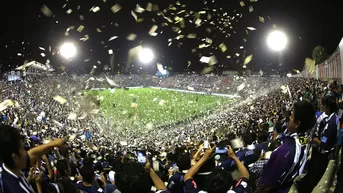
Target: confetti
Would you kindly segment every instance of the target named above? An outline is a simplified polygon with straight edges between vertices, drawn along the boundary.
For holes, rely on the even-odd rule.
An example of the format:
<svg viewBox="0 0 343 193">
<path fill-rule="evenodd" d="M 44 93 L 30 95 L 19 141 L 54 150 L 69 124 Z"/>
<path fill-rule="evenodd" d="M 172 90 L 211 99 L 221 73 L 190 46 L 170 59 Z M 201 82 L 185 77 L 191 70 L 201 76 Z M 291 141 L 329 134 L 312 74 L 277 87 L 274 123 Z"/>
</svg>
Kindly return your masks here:
<svg viewBox="0 0 343 193">
<path fill-rule="evenodd" d="M 81 41 L 85 41 L 89 40 L 89 36 L 87 35 L 86 35 L 82 38 L 80 38 Z"/>
<path fill-rule="evenodd" d="M 60 96 L 55 96 L 53 99 L 63 105 L 64 104 L 68 101 L 67 100 Z"/>
<path fill-rule="evenodd" d="M 211 55 L 210 60 L 208 64 L 211 66 L 214 65 L 218 63 L 218 61 L 216 57 L 217 56 L 212 56 Z"/>
<path fill-rule="evenodd" d="M 158 104 L 158 105 L 163 106 L 165 105 L 167 101 L 163 100 L 161 100 Z"/>
<path fill-rule="evenodd" d="M 194 39 L 198 36 L 196 34 L 192 33 L 190 34 L 189 35 L 188 33 L 187 38 L 192 39 Z"/>
<path fill-rule="evenodd" d="M 257 28 L 251 27 L 247 27 L 248 30 L 255 31 L 256 29 Z"/>
<path fill-rule="evenodd" d="M 52 17 L 53 16 L 53 12 L 45 5 L 43 5 L 41 9 L 41 11 L 43 14 L 44 15 L 48 17 Z"/>
<path fill-rule="evenodd" d="M 246 85 L 244 84 L 246 83 L 243 83 L 237 87 L 237 90 L 238 92 L 244 89 Z"/>
<path fill-rule="evenodd" d="M 131 10 L 131 14 L 135 20 L 136 22 L 138 18 L 136 14 L 132 11 Z"/>
<path fill-rule="evenodd" d="M 111 41 L 114 40 L 118 38 L 118 36 L 113 36 L 107 41 Z"/>
<path fill-rule="evenodd" d="M 71 120 L 76 120 L 77 118 L 77 114 L 72 112 L 68 115 L 68 118 L 66 119 Z"/>
<path fill-rule="evenodd" d="M 12 100 L 8 99 L 6 100 L 1 103 L 0 104 L 0 112 L 3 111 L 9 107 L 10 107 L 14 106 L 14 102 Z"/>
<path fill-rule="evenodd" d="M 101 10 L 100 9 L 97 5 L 95 8 L 94 6 L 91 10 L 95 13 Z"/>
<path fill-rule="evenodd" d="M 85 26 L 81 25 L 77 28 L 77 31 L 81 33 L 83 31 L 84 27 Z"/>
<path fill-rule="evenodd" d="M 140 13 L 142 13 L 146 10 L 144 9 L 143 9 L 138 3 L 136 6 L 135 12 Z"/>
<path fill-rule="evenodd" d="M 159 6 L 155 4 L 154 4 L 152 8 L 153 12 L 158 12 L 159 10 Z"/>
<path fill-rule="evenodd" d="M 214 70 L 214 66 L 210 66 L 202 70 L 201 74 L 207 74 L 213 71 Z"/>
<path fill-rule="evenodd" d="M 115 13 L 119 12 L 122 8 L 119 4 L 117 4 L 113 6 L 112 5 L 111 9 L 113 13 Z"/>
<path fill-rule="evenodd" d="M 209 62 L 211 58 L 210 57 L 202 56 L 200 60 L 200 62 L 205 63 L 209 63 Z"/>
<path fill-rule="evenodd" d="M 253 12 L 254 10 L 253 6 L 249 6 L 249 12 Z"/>
<path fill-rule="evenodd" d="M 250 55 L 246 57 L 244 61 L 244 65 L 245 65 L 251 62 L 253 55 Z"/>
<path fill-rule="evenodd" d="M 127 40 L 132 41 L 134 41 L 137 37 L 137 35 L 132 33 L 127 36 Z"/>
<path fill-rule="evenodd" d="M 148 11 L 152 11 L 152 6 L 154 6 L 150 3 L 148 3 L 146 9 Z"/>
<path fill-rule="evenodd" d="M 73 13 L 72 12 L 72 9 L 68 9 L 66 13 L 69 14 Z"/>
<path fill-rule="evenodd" d="M 131 48 L 129 51 L 128 56 L 127 63 L 129 63 L 129 64 L 133 62 L 133 60 L 134 60 L 138 57 L 138 53 L 143 49 L 142 46 L 136 46 L 138 47 Z"/>
<path fill-rule="evenodd" d="M 110 79 L 106 76 L 106 79 L 109 85 L 110 84 L 112 86 L 119 87 L 119 85 L 114 82 L 114 81 Z"/>
<path fill-rule="evenodd" d="M 242 1 L 240 1 L 240 6 L 243 7 L 245 6 L 245 3 Z"/>
<path fill-rule="evenodd" d="M 138 104 L 136 103 L 132 103 L 131 106 L 131 108 L 138 108 Z"/>
<path fill-rule="evenodd" d="M 149 31 L 149 35 L 151 36 L 155 36 L 158 34 L 154 32 L 158 29 L 158 26 L 157 25 L 153 25 Z"/>
<path fill-rule="evenodd" d="M 259 21 L 263 23 L 265 22 L 265 19 L 261 16 L 259 16 Z"/>
<path fill-rule="evenodd" d="M 219 47 L 223 53 L 224 52 L 228 49 L 227 48 L 226 45 L 223 43 L 222 42 L 219 46 Z"/>
<path fill-rule="evenodd" d="M 129 144 L 125 141 L 121 141 L 120 144 L 122 146 L 127 146 Z"/>
<path fill-rule="evenodd" d="M 149 122 L 150 123 L 146 124 L 146 129 L 151 130 L 153 129 L 153 123 Z"/>
</svg>

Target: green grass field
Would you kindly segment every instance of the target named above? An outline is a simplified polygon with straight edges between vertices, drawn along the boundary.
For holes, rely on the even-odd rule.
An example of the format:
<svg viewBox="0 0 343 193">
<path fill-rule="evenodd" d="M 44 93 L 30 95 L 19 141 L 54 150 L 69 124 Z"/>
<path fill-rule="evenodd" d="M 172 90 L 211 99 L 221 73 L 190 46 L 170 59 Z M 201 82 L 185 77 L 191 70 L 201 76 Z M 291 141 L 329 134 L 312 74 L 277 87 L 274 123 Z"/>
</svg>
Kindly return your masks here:
<svg viewBox="0 0 343 193">
<path fill-rule="evenodd" d="M 183 120 L 186 118 L 201 114 L 211 110 L 217 109 L 228 103 L 232 103 L 234 99 L 222 97 L 206 95 L 188 93 L 173 91 L 163 90 L 148 88 L 129 89 L 131 90 L 116 89 L 113 93 L 109 90 L 97 91 L 87 91 L 87 94 L 101 98 L 101 110 L 106 118 L 108 118 L 120 126 L 129 128 L 146 127 L 151 127 L 170 123 Z"/>
</svg>

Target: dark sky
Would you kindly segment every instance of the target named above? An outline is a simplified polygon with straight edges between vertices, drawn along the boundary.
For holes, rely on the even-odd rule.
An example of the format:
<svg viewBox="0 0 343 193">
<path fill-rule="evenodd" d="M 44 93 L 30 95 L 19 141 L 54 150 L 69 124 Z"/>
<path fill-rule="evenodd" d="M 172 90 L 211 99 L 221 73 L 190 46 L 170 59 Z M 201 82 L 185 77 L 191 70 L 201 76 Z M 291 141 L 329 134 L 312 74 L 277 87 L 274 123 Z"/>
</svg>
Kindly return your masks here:
<svg viewBox="0 0 343 193">
<path fill-rule="evenodd" d="M 1 19 L 2 29 L 1 27 L 0 62 L 1 70 L 5 71 L 23 64 L 24 60 L 34 60 L 44 63 L 48 58 L 56 69 L 62 66 L 73 72 L 89 73 L 93 65 L 97 65 L 97 71 L 101 73 L 103 66 L 109 64 L 108 49 L 114 49 L 116 70 L 122 69 L 126 62 L 129 49 L 139 45 L 150 47 L 157 53 L 156 61 L 173 68 L 173 71 L 181 71 L 187 68 L 189 60 L 191 62 L 190 69 L 199 71 L 208 65 L 199 63 L 199 57 L 215 55 L 219 62 L 215 65 L 218 70 L 228 69 L 236 70 L 242 68 L 244 57 L 253 54 L 253 60 L 246 67 L 256 70 L 277 68 L 277 55 L 269 50 L 266 45 L 266 35 L 275 23 L 277 28 L 286 32 L 290 42 L 284 53 L 285 68 L 289 70 L 302 68 L 306 57 L 311 57 L 314 46 L 322 45 L 330 55 L 336 48 L 343 35 L 343 28 L 341 24 L 343 20 L 343 15 L 338 0 L 315 1 L 305 0 L 260 0 L 256 2 L 244 0 L 245 6 L 240 6 L 240 0 L 208 0 L 206 4 L 204 0 L 180 0 L 180 5 L 176 5 L 176 0 L 109 0 L 105 2 L 101 0 L 48 0 L 44 1 L 14 0 L 2 4 Z M 135 13 L 145 21 L 137 23 L 132 17 L 130 12 L 135 9 L 137 2 L 141 7 L 146 8 L 148 2 L 159 5 L 160 11 L 166 9 L 165 16 L 173 20 L 177 13 L 183 9 L 187 11 L 178 15 L 185 19 L 185 27 L 181 29 L 181 34 L 186 36 L 191 33 L 197 34 L 197 39 L 189 39 L 185 37 L 179 40 L 173 39 L 180 35 L 173 31 L 173 26 L 180 27 L 180 23 L 170 23 L 154 12 Z M 65 63 L 60 55 L 52 55 L 49 51 L 49 46 L 56 51 L 63 41 L 70 41 L 75 42 L 78 48 L 78 54 L 72 61 Z M 198 47 L 206 37 L 214 40 L 209 48 L 192 50 Z M 202 22 L 200 27 L 195 26 L 195 13 L 207 10 L 206 14 L 200 16 Z M 51 17 L 44 16 L 40 10 L 43 5 L 48 6 L 55 16 Z M 221 20 L 229 17 L 236 16 L 231 22 L 232 29 L 225 27 Z M 152 25 L 158 25 L 157 36 L 152 37 L 147 34 Z M 115 15 L 110 8 L 118 2 L 123 8 Z M 131 32 L 137 35 L 136 41 L 128 41 L 126 38 Z M 65 30 L 72 25 L 76 29 L 69 31 L 69 36 L 65 36 Z M 218 46 L 223 43 L 227 46 L 227 50 L 223 53 Z M 100 6 L 100 11 L 93 13 L 90 9 L 94 6 Z M 135 62 L 136 66 L 133 71 L 141 67 L 147 69 L 148 67 Z M 253 27 L 257 29 L 246 34 L 246 27 Z M 90 40 L 84 42 L 79 40 L 87 34 Z M 81 25 L 86 28 L 80 33 L 75 30 Z M 111 36 L 119 36 L 117 40 L 108 41 Z M 167 9 L 171 3 L 177 10 Z M 264 18 L 265 23 L 259 22 L 259 15 Z M 168 47 L 168 41 L 172 37 L 172 45 Z M 70 15 L 66 13 L 68 9 L 74 10 Z M 249 6 L 253 6 L 253 12 L 249 13 Z M 211 19 L 204 21 L 210 12 Z M 185 17 L 185 13 L 189 13 L 190 17 Z M 80 15 L 84 16 L 84 20 L 80 20 Z M 239 53 L 240 57 L 235 57 L 235 53 Z M 98 27 L 103 32 L 96 32 Z M 46 48 L 45 52 L 38 47 Z M 46 57 L 40 56 L 43 51 Z M 162 26 L 166 21 L 168 26 Z M 236 15 L 243 14 L 242 18 Z M 181 5 L 187 5 L 182 9 Z M 227 55 L 233 57 L 228 59 Z M 229 33 L 231 37 L 226 37 Z M 65 3 L 66 7 L 62 8 Z"/>
</svg>

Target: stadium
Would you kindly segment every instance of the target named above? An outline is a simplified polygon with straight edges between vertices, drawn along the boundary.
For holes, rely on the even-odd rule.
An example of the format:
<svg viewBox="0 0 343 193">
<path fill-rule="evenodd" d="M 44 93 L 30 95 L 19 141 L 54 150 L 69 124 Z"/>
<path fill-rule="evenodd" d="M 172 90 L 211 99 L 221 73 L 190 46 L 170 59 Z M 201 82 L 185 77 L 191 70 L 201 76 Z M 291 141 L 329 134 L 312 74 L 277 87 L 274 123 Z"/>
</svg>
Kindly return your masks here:
<svg viewBox="0 0 343 193">
<path fill-rule="evenodd" d="M 2 30 L 0 55 L 0 193 L 287 193 L 343 193 L 343 34 L 324 18 L 333 13 L 339 13 L 331 3 L 319 4 L 285 0 L 241 0 L 237 1 L 217 0 L 168 0 L 147 2 L 139 0 L 111 1 L 54 0 L 42 2 L 15 2 L 16 9 L 3 10 L 10 24 Z M 331 11 L 324 16 L 317 13 L 324 8 Z M 324 40 L 326 30 L 330 32 L 330 37 Z M 328 57 L 326 50 L 333 54 Z"/>
</svg>

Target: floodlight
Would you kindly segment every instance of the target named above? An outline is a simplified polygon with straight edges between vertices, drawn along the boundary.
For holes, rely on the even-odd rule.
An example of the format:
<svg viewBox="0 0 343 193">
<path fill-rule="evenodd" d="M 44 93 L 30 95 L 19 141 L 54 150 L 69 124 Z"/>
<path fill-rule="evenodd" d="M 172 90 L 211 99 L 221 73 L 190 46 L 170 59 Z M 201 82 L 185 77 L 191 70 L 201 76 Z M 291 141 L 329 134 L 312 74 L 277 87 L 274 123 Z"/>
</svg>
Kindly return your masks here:
<svg viewBox="0 0 343 193">
<path fill-rule="evenodd" d="M 146 64 L 151 62 L 153 60 L 154 56 L 153 52 L 152 50 L 147 48 L 143 48 L 139 53 L 138 57 L 141 62 Z"/>
<path fill-rule="evenodd" d="M 280 52 L 284 50 L 286 48 L 288 41 L 287 37 L 286 37 L 285 33 L 284 33 L 280 31 L 272 31 L 268 36 L 267 40 L 267 44 L 271 50 L 272 49 L 274 51 Z"/>
<path fill-rule="evenodd" d="M 73 43 L 67 42 L 69 43 L 64 43 L 60 48 L 60 53 L 64 58 L 69 59 L 73 58 L 76 54 L 76 47 Z"/>
</svg>

